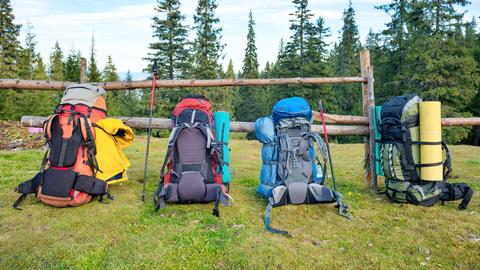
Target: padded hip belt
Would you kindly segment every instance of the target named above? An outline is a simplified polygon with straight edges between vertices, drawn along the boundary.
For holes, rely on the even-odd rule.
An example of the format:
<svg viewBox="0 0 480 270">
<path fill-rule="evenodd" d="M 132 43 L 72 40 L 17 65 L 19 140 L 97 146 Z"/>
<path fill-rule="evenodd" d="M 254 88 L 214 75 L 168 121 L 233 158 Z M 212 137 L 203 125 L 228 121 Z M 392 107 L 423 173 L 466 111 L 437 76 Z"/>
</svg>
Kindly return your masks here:
<svg viewBox="0 0 480 270">
<path fill-rule="evenodd" d="M 306 184 L 302 182 L 295 182 L 286 186 L 282 185 L 276 187 L 272 190 L 273 206 L 280 206 L 288 204 L 307 204 L 326 203 L 330 203 L 335 202 L 335 198 L 332 191 L 329 187 L 315 183 Z"/>
<path fill-rule="evenodd" d="M 188 177 L 187 177 L 178 183 L 171 183 L 167 186 L 166 191 L 166 202 L 177 203 L 187 203 L 210 202 L 215 201 L 217 197 L 218 192 L 222 190 L 221 184 L 206 184 L 202 181 L 195 181 L 193 177 Z"/>
</svg>

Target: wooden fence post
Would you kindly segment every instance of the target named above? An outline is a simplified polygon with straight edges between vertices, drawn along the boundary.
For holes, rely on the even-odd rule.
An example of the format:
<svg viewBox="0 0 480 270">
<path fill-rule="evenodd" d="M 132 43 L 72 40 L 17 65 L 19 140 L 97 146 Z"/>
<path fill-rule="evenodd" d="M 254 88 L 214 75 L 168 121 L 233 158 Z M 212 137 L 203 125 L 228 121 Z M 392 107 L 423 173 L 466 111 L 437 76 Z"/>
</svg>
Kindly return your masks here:
<svg viewBox="0 0 480 270">
<path fill-rule="evenodd" d="M 87 79 L 86 71 L 87 65 L 87 61 L 86 59 L 82 57 L 80 61 L 80 83 L 86 83 Z"/>
<path fill-rule="evenodd" d="M 360 54 L 361 74 L 362 77 L 367 78 L 367 82 L 362 83 L 362 94 L 363 116 L 367 117 L 369 122 L 369 136 L 364 137 L 365 149 L 364 162 L 365 175 L 367 183 L 369 184 L 370 190 L 373 194 L 377 192 L 377 177 L 375 171 L 375 162 L 374 155 L 375 151 L 374 147 L 375 143 L 374 138 L 374 134 L 373 111 L 375 106 L 374 91 L 374 84 L 373 69 L 370 63 L 370 55 L 369 50 L 362 50 Z"/>
</svg>

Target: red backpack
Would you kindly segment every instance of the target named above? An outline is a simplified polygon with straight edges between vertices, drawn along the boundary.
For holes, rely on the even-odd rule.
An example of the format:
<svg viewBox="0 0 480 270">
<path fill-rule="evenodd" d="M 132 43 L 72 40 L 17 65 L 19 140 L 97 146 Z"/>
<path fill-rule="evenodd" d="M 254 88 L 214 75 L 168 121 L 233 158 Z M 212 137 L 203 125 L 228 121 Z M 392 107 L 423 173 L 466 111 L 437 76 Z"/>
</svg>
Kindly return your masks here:
<svg viewBox="0 0 480 270">
<path fill-rule="evenodd" d="M 46 204 L 58 207 L 79 206 L 91 201 L 93 196 L 102 196 L 107 194 L 108 182 L 95 178 L 95 172 L 99 170 L 96 158 L 95 135 L 94 124 L 106 116 L 106 106 L 105 101 L 106 93 L 104 89 L 98 86 L 89 84 L 75 84 L 69 86 L 65 91 L 61 102 L 50 117 L 44 123 L 44 132 L 48 147 L 47 151 L 41 165 L 41 171 L 33 178 L 18 185 L 16 191 L 22 194 L 12 206 L 17 209 L 21 201 L 30 193 L 35 193 L 39 200 Z"/>
<path fill-rule="evenodd" d="M 178 203 L 190 203 L 215 202 L 213 214 L 219 217 L 218 202 L 228 205 L 227 190 L 222 181 L 222 173 L 221 169 L 223 162 L 222 156 L 223 152 L 221 144 L 217 143 L 214 130 L 214 124 L 210 101 L 205 97 L 198 95 L 188 95 L 177 104 L 172 115 L 172 124 L 173 128 L 168 141 L 168 146 L 161 172 L 160 182 L 154 196 L 154 202 L 157 210 L 165 206 L 165 202 Z"/>
</svg>

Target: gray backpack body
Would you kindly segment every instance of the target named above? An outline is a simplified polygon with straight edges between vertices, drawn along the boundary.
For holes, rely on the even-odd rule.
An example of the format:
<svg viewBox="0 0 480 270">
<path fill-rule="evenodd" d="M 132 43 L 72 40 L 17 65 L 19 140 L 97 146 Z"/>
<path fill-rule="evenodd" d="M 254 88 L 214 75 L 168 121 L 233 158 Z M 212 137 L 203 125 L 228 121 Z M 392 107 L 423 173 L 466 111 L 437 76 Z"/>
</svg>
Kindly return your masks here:
<svg viewBox="0 0 480 270">
<path fill-rule="evenodd" d="M 334 183 L 333 189 L 324 184 L 327 178 L 327 164 L 328 158 L 326 145 L 318 133 L 311 131 L 312 117 L 312 111 L 307 101 L 300 97 L 293 97 L 281 100 L 273 107 L 272 116 L 257 119 L 255 125 L 256 137 L 262 144 L 262 166 L 260 172 L 260 182 L 257 188 L 257 193 L 268 200 L 264 223 L 267 230 L 274 233 L 286 234 L 286 231 L 277 230 L 270 227 L 270 213 L 273 207 L 292 204 L 338 203 L 340 214 L 346 213 L 347 206 L 342 202 L 340 193 L 336 191 Z"/>
<path fill-rule="evenodd" d="M 153 198 L 156 210 L 165 207 L 166 203 L 202 203 L 215 202 L 213 212 L 214 216 L 219 216 L 219 202 L 228 205 L 227 189 L 222 180 L 223 150 L 223 144 L 216 140 L 213 117 L 209 100 L 203 96 L 195 95 L 188 95 L 176 106 L 172 114 L 172 121 L 173 129 L 170 135 L 166 155 L 161 170 L 160 182 Z"/>
<path fill-rule="evenodd" d="M 311 132 L 310 127 L 310 121 L 304 118 L 292 118 L 290 119 L 282 119 L 276 126 L 276 132 L 278 139 L 278 162 L 277 169 L 279 184 L 272 190 L 274 206 L 288 204 L 297 204 L 326 203 L 335 202 L 335 198 L 331 189 L 323 185 L 323 175 L 325 163 L 322 165 L 320 159 L 318 164 L 315 163 L 314 145 L 317 144 L 323 160 L 326 161 L 326 154 L 323 141 L 318 135 Z M 322 172 L 315 172 L 320 169 Z"/>
</svg>

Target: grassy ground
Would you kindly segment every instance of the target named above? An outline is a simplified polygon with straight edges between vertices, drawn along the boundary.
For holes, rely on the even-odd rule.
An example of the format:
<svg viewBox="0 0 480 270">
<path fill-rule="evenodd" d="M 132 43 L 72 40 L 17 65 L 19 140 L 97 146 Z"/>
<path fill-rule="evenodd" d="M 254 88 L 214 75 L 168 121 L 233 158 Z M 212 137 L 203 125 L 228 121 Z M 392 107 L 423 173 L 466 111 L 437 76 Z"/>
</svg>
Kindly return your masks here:
<svg viewBox="0 0 480 270">
<path fill-rule="evenodd" d="M 480 269 L 480 198 L 477 193 L 466 212 L 455 209 L 458 202 L 426 208 L 389 203 L 383 196 L 373 197 L 368 192 L 362 176 L 362 145 L 333 145 L 333 152 L 339 186 L 354 218 L 349 221 L 337 215 L 333 205 L 285 206 L 272 211 L 273 226 L 287 230 L 292 234 L 292 238 L 266 233 L 263 224 L 265 201 L 255 195 L 260 163 L 260 145 L 253 141 L 232 141 L 232 170 L 234 179 L 231 190 L 236 205 L 229 208 L 221 208 L 221 219 L 211 216 L 212 205 L 170 205 L 156 214 L 150 199 L 156 187 L 165 147 L 165 139 L 153 139 L 152 159 L 149 166 L 148 201 L 144 203 L 140 201 L 141 184 L 136 181 L 142 178 L 145 144 L 145 138 L 140 138 L 126 151 L 133 164 L 129 173 L 131 180 L 120 186 L 112 186 L 111 191 L 117 199 L 105 205 L 94 202 L 78 208 L 57 209 L 41 204 L 31 195 L 23 204 L 24 211 L 16 211 L 10 207 L 17 196 L 12 190 L 19 182 L 34 176 L 43 152 L 35 150 L 11 152 L 0 152 L 0 269 L 244 269 Z M 453 151 L 454 182 L 465 181 L 480 191 L 480 147 L 454 146 Z"/>
</svg>

